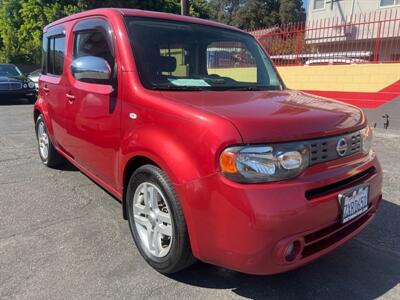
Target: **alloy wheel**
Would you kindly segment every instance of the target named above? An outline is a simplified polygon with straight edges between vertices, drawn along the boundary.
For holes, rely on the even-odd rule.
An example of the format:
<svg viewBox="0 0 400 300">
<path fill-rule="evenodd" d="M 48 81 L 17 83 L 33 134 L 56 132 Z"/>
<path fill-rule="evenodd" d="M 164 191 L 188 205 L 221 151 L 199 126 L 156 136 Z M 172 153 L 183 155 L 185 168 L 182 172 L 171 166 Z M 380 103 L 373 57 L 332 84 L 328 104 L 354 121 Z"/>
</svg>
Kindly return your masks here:
<svg viewBox="0 0 400 300">
<path fill-rule="evenodd" d="M 41 157 L 45 160 L 47 160 L 49 152 L 49 138 L 47 132 L 45 128 L 45 125 L 43 121 L 40 121 L 38 125 L 37 136 L 39 145 L 39 149 Z"/>
<path fill-rule="evenodd" d="M 156 257 L 159 258 L 165 257 L 170 251 L 173 239 L 173 224 L 170 210 L 167 202 L 161 190 L 155 185 L 149 182 L 142 182 L 137 188 L 134 195 L 133 204 L 133 212 L 135 225 L 142 244 L 147 252 Z"/>
</svg>

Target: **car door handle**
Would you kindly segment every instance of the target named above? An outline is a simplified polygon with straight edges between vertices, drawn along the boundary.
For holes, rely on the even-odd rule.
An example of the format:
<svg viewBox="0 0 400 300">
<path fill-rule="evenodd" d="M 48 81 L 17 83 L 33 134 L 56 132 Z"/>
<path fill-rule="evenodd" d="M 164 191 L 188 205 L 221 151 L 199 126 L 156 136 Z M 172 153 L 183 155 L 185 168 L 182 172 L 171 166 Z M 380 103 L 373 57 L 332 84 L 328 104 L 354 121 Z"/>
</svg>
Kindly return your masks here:
<svg viewBox="0 0 400 300">
<path fill-rule="evenodd" d="M 51 90 L 46 86 L 44 86 L 43 89 L 44 92 L 47 93 Z"/>
<path fill-rule="evenodd" d="M 70 94 L 71 93 L 67 93 L 66 95 L 67 99 L 71 102 L 75 100 L 75 96 Z"/>
</svg>

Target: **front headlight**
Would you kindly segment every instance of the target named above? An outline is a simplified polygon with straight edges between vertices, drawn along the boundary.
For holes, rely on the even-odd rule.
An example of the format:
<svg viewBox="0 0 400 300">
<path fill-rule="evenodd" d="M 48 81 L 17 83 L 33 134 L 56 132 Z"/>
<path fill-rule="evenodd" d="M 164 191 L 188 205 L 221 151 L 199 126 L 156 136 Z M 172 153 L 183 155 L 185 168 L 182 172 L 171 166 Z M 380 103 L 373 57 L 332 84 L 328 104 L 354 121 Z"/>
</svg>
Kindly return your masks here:
<svg viewBox="0 0 400 300">
<path fill-rule="evenodd" d="M 28 83 L 28 87 L 32 89 L 36 87 L 35 86 L 34 82 L 30 81 Z"/>
<path fill-rule="evenodd" d="M 309 153 L 308 148 L 305 144 L 297 143 L 285 143 L 287 144 L 264 145 L 244 146 L 230 147 L 224 150 L 221 155 L 219 160 L 220 168 L 224 176 L 236 182 L 249 183 L 253 183 L 277 181 L 292 178 L 297 176 L 309 165 Z"/>
<path fill-rule="evenodd" d="M 372 128 L 369 126 L 366 127 L 360 131 L 362 144 L 362 150 L 363 154 L 367 154 L 370 152 L 372 145 L 373 139 Z"/>
</svg>

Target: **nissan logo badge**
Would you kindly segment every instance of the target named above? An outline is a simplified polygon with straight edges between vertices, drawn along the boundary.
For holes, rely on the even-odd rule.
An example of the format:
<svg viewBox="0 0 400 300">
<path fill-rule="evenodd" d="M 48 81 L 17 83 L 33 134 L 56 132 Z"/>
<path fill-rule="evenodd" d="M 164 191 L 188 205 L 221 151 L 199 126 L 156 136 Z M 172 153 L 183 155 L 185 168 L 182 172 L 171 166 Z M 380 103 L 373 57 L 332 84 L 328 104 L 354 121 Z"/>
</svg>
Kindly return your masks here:
<svg viewBox="0 0 400 300">
<path fill-rule="evenodd" d="M 343 157 L 347 152 L 347 143 L 345 139 L 346 138 L 343 138 L 339 139 L 336 146 L 336 150 L 339 156 Z"/>
</svg>

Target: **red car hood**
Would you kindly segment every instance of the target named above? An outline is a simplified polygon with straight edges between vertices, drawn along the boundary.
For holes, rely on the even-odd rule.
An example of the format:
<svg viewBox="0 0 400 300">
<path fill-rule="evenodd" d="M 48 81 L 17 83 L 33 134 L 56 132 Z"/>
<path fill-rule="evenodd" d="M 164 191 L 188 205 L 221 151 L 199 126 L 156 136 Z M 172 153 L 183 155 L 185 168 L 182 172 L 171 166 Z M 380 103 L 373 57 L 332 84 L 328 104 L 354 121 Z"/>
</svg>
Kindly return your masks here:
<svg viewBox="0 0 400 300">
<path fill-rule="evenodd" d="M 362 128 L 366 122 L 365 118 L 360 109 L 340 102 L 293 91 L 230 91 L 218 92 L 212 91 L 186 92 L 182 91 L 176 92 L 163 92 L 163 96 L 171 100 L 187 104 L 218 115 L 230 120 L 239 131 L 245 143 L 290 141 L 306 139 L 343 133 Z"/>
</svg>

